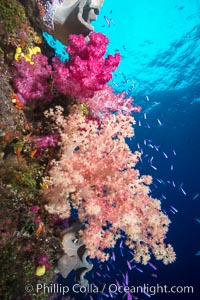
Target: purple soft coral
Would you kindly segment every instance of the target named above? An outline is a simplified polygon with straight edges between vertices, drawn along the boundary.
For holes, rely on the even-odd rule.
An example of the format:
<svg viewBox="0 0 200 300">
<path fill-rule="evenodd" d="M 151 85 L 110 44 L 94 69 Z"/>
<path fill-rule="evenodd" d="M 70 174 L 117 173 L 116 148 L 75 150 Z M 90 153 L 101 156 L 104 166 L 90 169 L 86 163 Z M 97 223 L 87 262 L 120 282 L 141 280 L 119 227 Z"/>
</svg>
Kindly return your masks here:
<svg viewBox="0 0 200 300">
<path fill-rule="evenodd" d="M 36 145 L 37 149 L 40 149 L 50 147 L 55 147 L 57 145 L 58 141 L 58 134 L 51 134 L 47 135 L 38 137 L 35 136 L 31 138 L 31 141 L 35 143 L 35 147 Z"/>
<path fill-rule="evenodd" d="M 52 67 L 48 64 L 48 60 L 46 56 L 45 56 L 40 53 L 36 53 L 38 54 L 32 55 L 32 60 L 33 64 L 31 64 L 23 58 L 13 63 L 14 69 L 14 73 L 15 77 L 13 78 L 15 89 L 16 89 L 21 101 L 25 104 L 32 103 L 36 101 L 48 102 L 52 100 L 53 96 L 51 90 L 49 81 L 51 77 L 52 71 Z"/>
</svg>

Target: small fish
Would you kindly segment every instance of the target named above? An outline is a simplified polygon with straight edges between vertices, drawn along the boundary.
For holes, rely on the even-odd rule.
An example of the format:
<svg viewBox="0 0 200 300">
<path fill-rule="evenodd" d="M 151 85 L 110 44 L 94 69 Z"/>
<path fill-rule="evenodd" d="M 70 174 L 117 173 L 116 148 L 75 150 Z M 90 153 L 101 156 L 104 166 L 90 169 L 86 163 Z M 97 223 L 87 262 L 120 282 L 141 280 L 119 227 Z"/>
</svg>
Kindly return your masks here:
<svg viewBox="0 0 200 300">
<path fill-rule="evenodd" d="M 135 268 L 141 273 L 143 273 L 143 270 L 137 267 Z"/>
<path fill-rule="evenodd" d="M 113 84 L 118 87 L 119 85 L 114 81 L 112 81 Z"/>
<path fill-rule="evenodd" d="M 156 151 L 159 151 L 160 144 L 159 146 L 154 145 Z"/>
<path fill-rule="evenodd" d="M 115 253 L 113 251 L 112 256 L 112 260 L 115 261 L 116 259 Z"/>
<path fill-rule="evenodd" d="M 182 193 L 185 195 L 187 195 L 187 194 L 183 188 L 181 188 Z"/>
<path fill-rule="evenodd" d="M 175 207 L 171 205 L 170 207 L 173 209 L 171 210 L 174 210 L 177 214 L 178 211 Z"/>
<path fill-rule="evenodd" d="M 164 151 L 163 153 L 164 157 L 167 158 L 168 158 L 168 156 Z"/>
<path fill-rule="evenodd" d="M 160 183 L 162 183 L 160 179 L 156 178 L 156 180 Z"/>
<path fill-rule="evenodd" d="M 111 24 L 111 22 L 113 20 L 110 19 L 106 16 L 104 16 L 104 18 L 108 26 L 109 28 Z"/>
<path fill-rule="evenodd" d="M 16 152 L 17 160 L 20 161 L 21 157 L 22 146 L 21 148 L 20 146 L 16 148 Z"/>
<path fill-rule="evenodd" d="M 126 272 L 125 279 L 126 286 L 128 286 L 129 281 L 128 272 Z"/>
<path fill-rule="evenodd" d="M 157 119 L 159 125 L 162 126 L 162 124 L 160 120 L 161 119 Z"/>
<path fill-rule="evenodd" d="M 172 164 L 171 163 L 171 168 L 170 166 L 171 171 L 173 171 L 173 167 L 174 168 Z"/>
<path fill-rule="evenodd" d="M 154 158 L 155 157 L 151 157 L 150 162 L 151 165 L 152 163 L 152 162 Z"/>
<path fill-rule="evenodd" d="M 141 127 L 141 121 L 140 120 L 138 121 L 139 127 Z"/>
<path fill-rule="evenodd" d="M 121 72 L 122 75 L 124 79 L 124 83 L 128 83 L 129 81 L 130 80 L 126 78 L 125 74 Z"/>
<path fill-rule="evenodd" d="M 145 112 L 144 114 L 144 118 L 146 121 L 147 116 Z"/>
<path fill-rule="evenodd" d="M 44 226 L 43 222 L 40 222 L 35 234 L 38 235 L 42 232 Z"/>
<path fill-rule="evenodd" d="M 174 84 L 174 89 L 183 81 L 181 80 L 177 80 Z"/>
<path fill-rule="evenodd" d="M 173 152 L 174 156 L 176 156 L 176 151 L 174 149 Z"/>
<path fill-rule="evenodd" d="M 199 193 L 197 193 L 193 198 L 193 200 L 197 199 L 199 197 Z"/>
<path fill-rule="evenodd" d="M 130 271 L 131 269 L 132 271 L 132 268 L 130 263 L 127 259 L 127 265 Z"/>
<path fill-rule="evenodd" d="M 150 298 L 152 296 L 144 290 L 143 291 L 143 292 L 146 296 Z"/>
<path fill-rule="evenodd" d="M 147 96 L 146 95 L 146 100 L 149 101 L 149 97 Z"/>
<path fill-rule="evenodd" d="M 182 188 L 183 184 L 184 183 L 181 183 L 178 189 L 179 190 Z"/>
<path fill-rule="evenodd" d="M 108 298 L 111 297 L 106 293 L 102 293 L 102 295 Z"/>
<path fill-rule="evenodd" d="M 120 248 L 120 253 L 122 257 L 124 256 L 123 252 L 123 248 Z"/>
<path fill-rule="evenodd" d="M 9 142 L 11 140 L 12 136 L 10 131 L 8 132 L 7 132 L 4 138 L 5 143 L 6 142 Z"/>
<path fill-rule="evenodd" d="M 151 144 L 148 144 L 149 147 L 153 149 L 155 147 Z"/>
<path fill-rule="evenodd" d="M 112 299 L 114 297 L 111 291 L 110 290 L 109 288 L 109 294 Z"/>
<path fill-rule="evenodd" d="M 119 284 L 118 280 L 115 280 L 118 288 L 120 288 L 121 285 Z"/>
<path fill-rule="evenodd" d="M 158 170 L 156 169 L 158 168 L 153 165 L 149 165 L 155 170 Z"/>
<path fill-rule="evenodd" d="M 35 149 L 31 151 L 30 156 L 31 158 L 35 157 L 36 154 L 38 150 L 36 149 Z"/>
<path fill-rule="evenodd" d="M 148 262 L 149 265 L 152 269 L 157 270 L 157 267 L 153 264 L 150 262 Z"/>
</svg>

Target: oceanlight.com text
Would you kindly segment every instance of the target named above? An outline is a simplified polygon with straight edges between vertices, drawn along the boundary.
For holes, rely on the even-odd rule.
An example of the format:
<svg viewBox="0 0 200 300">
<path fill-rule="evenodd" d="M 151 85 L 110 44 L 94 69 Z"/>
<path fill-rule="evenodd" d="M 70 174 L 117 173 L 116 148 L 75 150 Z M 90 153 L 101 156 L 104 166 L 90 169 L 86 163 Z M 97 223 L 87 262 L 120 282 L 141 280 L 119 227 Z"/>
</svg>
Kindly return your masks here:
<svg viewBox="0 0 200 300">
<path fill-rule="evenodd" d="M 50 293 L 54 293 L 62 295 L 66 295 L 70 293 L 77 294 L 83 294 L 87 293 L 92 294 L 104 294 L 110 296 L 119 294 L 123 295 L 127 293 L 135 295 L 140 294 L 145 294 L 151 296 L 158 294 L 194 294 L 194 286 L 176 286 L 160 285 L 158 284 L 154 285 L 144 284 L 139 286 L 127 285 L 121 285 L 113 283 L 114 284 L 104 284 L 103 286 L 99 287 L 89 284 L 86 286 L 80 286 L 79 284 L 75 284 L 71 286 L 64 285 L 58 284 L 52 284 L 48 285 L 46 284 L 38 283 L 35 288 L 31 284 L 27 284 L 25 287 L 26 292 L 31 293 L 35 291 L 36 293 L 41 292 L 45 295 L 47 295 Z"/>
</svg>

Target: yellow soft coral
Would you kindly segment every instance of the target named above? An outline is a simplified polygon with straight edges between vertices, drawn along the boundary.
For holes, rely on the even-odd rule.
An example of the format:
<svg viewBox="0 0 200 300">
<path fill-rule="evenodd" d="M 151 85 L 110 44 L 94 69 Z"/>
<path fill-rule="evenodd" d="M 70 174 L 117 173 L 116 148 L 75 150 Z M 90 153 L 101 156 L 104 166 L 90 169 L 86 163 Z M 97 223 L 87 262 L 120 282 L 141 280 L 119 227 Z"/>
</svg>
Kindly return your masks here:
<svg viewBox="0 0 200 300">
<path fill-rule="evenodd" d="M 18 47 L 15 54 L 14 59 L 18 61 L 22 58 L 26 58 L 24 59 L 31 64 L 35 64 L 34 63 L 32 60 L 32 55 L 34 55 L 38 53 L 39 52 L 41 52 L 41 49 L 39 47 L 29 48 L 28 49 L 28 53 L 26 53 L 26 54 L 22 52 L 22 48 L 20 47 Z"/>
</svg>

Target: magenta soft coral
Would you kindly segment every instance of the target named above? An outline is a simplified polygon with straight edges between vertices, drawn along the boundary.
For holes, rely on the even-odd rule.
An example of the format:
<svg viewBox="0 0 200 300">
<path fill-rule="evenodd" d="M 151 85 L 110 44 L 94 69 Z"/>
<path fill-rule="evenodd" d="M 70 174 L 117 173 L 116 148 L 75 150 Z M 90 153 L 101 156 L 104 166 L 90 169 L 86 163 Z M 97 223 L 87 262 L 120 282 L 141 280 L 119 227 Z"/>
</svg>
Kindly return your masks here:
<svg viewBox="0 0 200 300">
<path fill-rule="evenodd" d="M 38 54 L 32 55 L 32 60 L 33 64 L 31 64 L 22 58 L 18 61 L 13 61 L 14 71 L 14 76 L 13 80 L 15 89 L 20 100 L 25 105 L 30 103 L 42 101 L 42 103 L 51 101 L 53 97 L 51 90 L 50 80 L 52 73 L 52 67 L 48 64 L 48 60 L 46 56 L 45 56 L 40 53 L 36 53 Z"/>
<path fill-rule="evenodd" d="M 111 73 L 116 69 L 120 61 L 120 54 L 116 53 L 114 56 L 110 55 L 105 59 L 104 56 L 108 42 L 108 40 L 106 36 L 100 33 L 93 32 L 90 36 L 90 40 L 88 44 L 86 42 L 83 35 L 70 35 L 69 40 L 70 46 L 66 47 L 69 54 L 69 59 L 66 63 L 62 63 L 57 57 L 52 60 L 53 68 L 48 62 L 48 58 L 40 53 L 31 56 L 32 65 L 23 58 L 18 61 L 13 62 L 14 70 L 14 76 L 13 80 L 15 90 L 20 101 L 24 104 L 34 103 L 41 104 L 52 101 L 54 95 L 53 92 L 53 88 L 64 95 L 74 96 L 78 100 L 84 102 L 86 98 L 90 98 L 94 96 L 95 92 L 106 88 L 106 84 L 112 77 Z"/>
<path fill-rule="evenodd" d="M 85 41 L 83 35 L 70 35 L 69 40 L 70 46 L 67 47 L 67 50 L 70 56 L 69 61 L 65 65 L 61 63 L 57 58 L 53 60 L 54 71 L 53 76 L 54 87 L 60 92 L 64 94 L 68 94 L 73 96 L 80 100 L 93 96 L 95 91 L 100 90 L 104 88 L 106 83 L 112 78 L 112 72 L 116 69 L 119 64 L 120 60 L 120 54 L 116 53 L 114 56 L 110 55 L 106 58 L 103 57 L 106 51 L 106 47 L 108 43 L 107 37 L 101 33 L 97 33 L 93 32 L 90 36 L 90 40 L 88 44 Z"/>
</svg>

